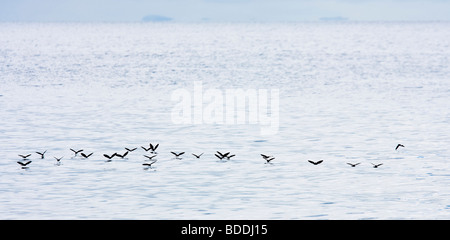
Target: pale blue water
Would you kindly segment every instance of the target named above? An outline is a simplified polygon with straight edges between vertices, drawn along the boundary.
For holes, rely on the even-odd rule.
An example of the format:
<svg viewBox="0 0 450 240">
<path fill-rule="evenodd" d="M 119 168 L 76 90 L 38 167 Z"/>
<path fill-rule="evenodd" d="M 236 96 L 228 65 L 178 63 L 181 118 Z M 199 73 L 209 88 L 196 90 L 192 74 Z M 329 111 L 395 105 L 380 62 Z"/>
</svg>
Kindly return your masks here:
<svg viewBox="0 0 450 240">
<path fill-rule="evenodd" d="M 191 24 L 25 23 L 0 23 L 0 219 L 320 219 L 450 219 L 450 107 L 450 24 L 445 22 L 413 23 L 345 23 L 252 24 Z M 193 90 L 194 81 L 201 81 L 204 89 L 280 89 L 279 131 L 276 135 L 262 136 L 258 125 L 229 125 L 207 124 L 177 125 L 172 123 L 171 112 L 175 104 L 170 95 L 177 89 Z M 150 143 L 160 143 L 158 160 L 153 169 L 143 170 L 145 152 L 140 147 Z M 105 162 L 104 153 L 124 152 L 124 147 L 139 147 L 126 158 Z M 88 159 L 75 158 L 69 148 L 82 148 L 95 154 Z M 32 153 L 29 169 L 20 169 L 18 154 Z M 214 155 L 217 150 L 237 154 L 228 162 L 219 162 Z M 170 151 L 186 151 L 184 160 L 173 160 Z M 272 165 L 265 164 L 259 153 L 275 155 Z M 47 150 L 46 159 L 40 159 L 35 152 Z M 308 159 L 325 161 L 317 166 L 309 164 Z M 348 167 L 347 162 L 362 162 L 356 168 Z M 399 142 L 407 146 L 397 151 L 393 150 Z M 190 153 L 203 153 L 202 158 L 197 160 Z M 64 157 L 58 167 L 54 157 Z M 372 168 L 371 163 L 384 163 L 378 168 Z"/>
</svg>

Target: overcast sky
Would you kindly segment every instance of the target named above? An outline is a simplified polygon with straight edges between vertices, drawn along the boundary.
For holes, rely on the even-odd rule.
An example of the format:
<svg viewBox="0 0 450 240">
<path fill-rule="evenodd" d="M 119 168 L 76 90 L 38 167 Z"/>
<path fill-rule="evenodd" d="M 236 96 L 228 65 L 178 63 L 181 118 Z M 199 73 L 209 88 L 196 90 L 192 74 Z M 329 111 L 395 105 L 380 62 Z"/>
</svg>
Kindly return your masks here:
<svg viewBox="0 0 450 240">
<path fill-rule="evenodd" d="M 322 18 L 341 17 L 351 20 L 362 20 L 377 21 L 382 20 L 399 21 L 450 21 L 450 0 L 0 0 L 0 21 L 140 21 L 145 15 L 159 15 L 169 17 L 176 21 L 315 21 Z"/>
</svg>

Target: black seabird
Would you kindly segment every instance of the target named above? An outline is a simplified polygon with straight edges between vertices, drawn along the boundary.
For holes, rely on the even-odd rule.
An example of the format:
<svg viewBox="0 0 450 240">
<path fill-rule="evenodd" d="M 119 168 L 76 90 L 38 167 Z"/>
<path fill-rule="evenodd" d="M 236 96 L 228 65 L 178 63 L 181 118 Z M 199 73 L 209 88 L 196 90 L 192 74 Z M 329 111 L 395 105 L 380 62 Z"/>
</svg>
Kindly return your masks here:
<svg viewBox="0 0 450 240">
<path fill-rule="evenodd" d="M 154 163 L 158 161 L 157 160 L 155 160 L 149 163 L 144 163 L 141 165 L 148 167 L 149 168 L 153 168 L 151 167 L 153 163 L 154 165 Z"/>
<path fill-rule="evenodd" d="M 382 165 L 383 165 L 383 163 L 377 164 L 370 163 L 373 165 L 373 168 L 377 168 Z"/>
<path fill-rule="evenodd" d="M 57 160 L 58 164 L 64 156 L 59 158 L 55 157 L 53 157 Z"/>
<path fill-rule="evenodd" d="M 75 150 L 71 148 L 69 149 L 75 153 L 75 156 L 77 156 L 77 154 L 83 151 L 83 149 L 77 150 Z"/>
<path fill-rule="evenodd" d="M 28 168 L 26 166 L 32 162 L 31 160 L 30 160 L 26 162 L 22 162 L 18 161 L 17 163 L 21 165 L 23 169 L 24 168 Z"/>
<path fill-rule="evenodd" d="M 35 152 L 40 155 L 41 155 L 41 159 L 44 159 L 44 154 L 45 154 L 47 150 L 45 150 L 45 151 L 41 153 L 42 152 Z"/>
<path fill-rule="evenodd" d="M 19 155 L 21 154 L 17 155 L 23 158 L 23 160 L 27 159 L 30 155 L 31 157 L 31 154 L 23 155 Z"/>
<path fill-rule="evenodd" d="M 270 158 L 265 158 L 266 162 L 265 164 L 272 164 L 270 162 L 276 158 L 273 157 L 268 157 Z"/>
<path fill-rule="evenodd" d="M 226 156 L 228 160 L 229 160 L 236 155 L 234 154 L 232 155 Z"/>
<path fill-rule="evenodd" d="M 317 165 L 323 162 L 323 160 L 318 160 L 320 161 L 315 162 L 311 160 L 308 160 L 308 162 L 310 162 L 312 164 Z"/>
<path fill-rule="evenodd" d="M 404 145 L 400 144 L 398 144 L 395 149 L 396 150 L 400 147 L 406 147 Z"/>
<path fill-rule="evenodd" d="M 124 157 L 128 155 L 129 152 L 127 151 L 122 155 L 116 153 L 116 157 L 117 156 L 123 159 Z"/>
<path fill-rule="evenodd" d="M 172 152 L 170 153 L 174 154 L 176 159 L 183 159 L 178 156 L 180 156 L 184 154 L 186 152 L 174 153 L 176 152 Z"/>
<path fill-rule="evenodd" d="M 138 148 L 134 148 L 130 149 L 125 147 L 125 148 L 128 152 L 132 152 L 136 150 Z"/>
<path fill-rule="evenodd" d="M 155 145 L 152 145 L 151 143 L 149 144 L 151 151 L 152 149 L 151 153 L 156 154 L 156 149 L 158 148 L 159 144 L 159 143 Z"/>
<path fill-rule="evenodd" d="M 197 155 L 193 153 L 191 154 L 196 157 L 198 159 L 205 153 L 202 153 L 198 155 Z"/>
<path fill-rule="evenodd" d="M 150 160 L 151 160 L 158 155 L 149 156 L 145 155 L 142 155 L 145 157 L 149 159 Z"/>
<path fill-rule="evenodd" d="M 271 163 L 269 162 L 275 159 L 273 156 L 263 155 L 265 154 L 259 154 L 264 158 L 262 159 L 266 160 L 266 163 Z"/>
<path fill-rule="evenodd" d="M 83 153 L 81 153 L 81 157 L 82 156 L 87 159 L 88 158 L 94 153 L 91 153 L 87 155 Z"/>
<path fill-rule="evenodd" d="M 346 163 L 352 167 L 355 167 L 361 163 L 352 164 L 354 163 Z"/>
<path fill-rule="evenodd" d="M 106 154 L 104 154 L 102 155 L 110 160 L 115 156 L 118 154 L 116 153 L 112 154 L 111 156 Z"/>
<path fill-rule="evenodd" d="M 226 157 L 229 157 L 227 156 L 231 153 L 229 152 L 228 152 L 224 154 L 220 153 L 222 152 L 216 151 L 218 153 L 214 155 L 221 160 Z"/>
<path fill-rule="evenodd" d="M 150 148 L 146 148 L 142 146 L 140 147 L 146 151 L 148 151 L 152 148 L 148 147 Z"/>
</svg>

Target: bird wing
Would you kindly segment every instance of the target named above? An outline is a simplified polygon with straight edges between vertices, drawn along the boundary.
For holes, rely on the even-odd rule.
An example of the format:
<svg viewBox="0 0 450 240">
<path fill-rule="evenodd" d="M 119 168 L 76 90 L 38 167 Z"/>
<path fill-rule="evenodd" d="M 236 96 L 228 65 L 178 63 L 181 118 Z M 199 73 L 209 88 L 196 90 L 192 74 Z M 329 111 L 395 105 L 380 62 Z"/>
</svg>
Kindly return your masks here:
<svg viewBox="0 0 450 240">
<path fill-rule="evenodd" d="M 216 157 L 220 159 L 223 159 L 223 157 L 216 154 L 215 155 Z"/>
<path fill-rule="evenodd" d="M 308 160 L 308 162 L 310 162 L 312 164 L 317 164 L 311 160 Z"/>
<path fill-rule="evenodd" d="M 265 159 L 269 158 L 269 156 L 263 154 L 259 154 Z"/>
<path fill-rule="evenodd" d="M 319 164 L 323 162 L 323 160 L 319 160 L 316 164 Z"/>
</svg>

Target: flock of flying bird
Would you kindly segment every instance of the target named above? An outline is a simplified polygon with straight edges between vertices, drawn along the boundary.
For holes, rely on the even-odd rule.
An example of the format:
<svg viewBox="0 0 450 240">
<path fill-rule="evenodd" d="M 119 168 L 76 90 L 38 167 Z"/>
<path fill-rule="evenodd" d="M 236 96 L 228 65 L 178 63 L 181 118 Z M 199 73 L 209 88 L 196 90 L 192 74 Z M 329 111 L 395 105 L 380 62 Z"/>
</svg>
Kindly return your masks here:
<svg viewBox="0 0 450 240">
<path fill-rule="evenodd" d="M 157 154 L 156 150 L 159 146 L 159 144 L 154 145 L 150 143 L 148 148 L 141 146 L 141 148 L 150 154 L 142 155 L 152 162 L 144 162 L 142 165 L 146 168 L 144 169 L 152 168 L 152 165 L 157 162 L 156 158 Z M 114 157 L 117 157 L 123 159 L 131 152 L 135 151 L 138 148 L 125 148 L 125 153 L 121 154 L 115 152 L 112 154 L 102 154 L 107 159 L 106 162 L 111 162 Z M 33 154 L 28 154 L 24 155 L 20 154 L 18 156 L 22 158 L 21 160 L 16 162 L 24 169 L 28 168 L 28 165 L 33 162 L 28 158 Z M 215 155 L 220 161 L 225 160 L 229 160 L 236 155 L 229 152 L 223 153 L 216 151 Z M 75 158 L 79 153 L 83 158 L 87 159 L 93 155 L 93 152 L 89 153 L 85 153 L 83 149 L 78 150 L 70 149 L 74 154 Z M 272 164 L 271 162 L 276 158 L 270 155 L 260 154 L 265 161 L 265 164 Z M 181 156 L 185 154 L 185 152 L 170 152 L 174 155 L 174 159 L 182 160 Z M 314 165 L 319 165 L 324 161 L 322 160 L 316 161 L 308 160 L 308 162 Z M 46 151 L 40 152 L 36 152 L 36 154 L 40 155 L 41 160 L 45 158 Z M 61 161 L 64 157 L 53 157 L 56 161 L 56 165 L 59 165 Z M 195 158 L 199 159 L 204 153 L 198 154 L 191 153 Z M 359 163 L 346 163 L 352 167 L 355 167 L 362 163 L 358 162 Z M 377 168 L 384 163 L 374 164 L 372 162 L 373 168 Z M 404 145 L 398 144 L 395 149 L 396 151 L 400 147 L 405 147 Z"/>
</svg>

